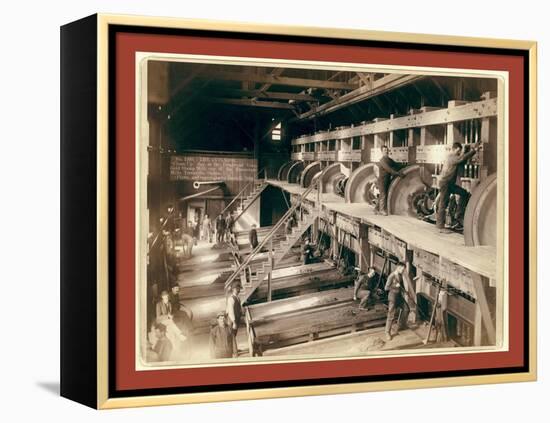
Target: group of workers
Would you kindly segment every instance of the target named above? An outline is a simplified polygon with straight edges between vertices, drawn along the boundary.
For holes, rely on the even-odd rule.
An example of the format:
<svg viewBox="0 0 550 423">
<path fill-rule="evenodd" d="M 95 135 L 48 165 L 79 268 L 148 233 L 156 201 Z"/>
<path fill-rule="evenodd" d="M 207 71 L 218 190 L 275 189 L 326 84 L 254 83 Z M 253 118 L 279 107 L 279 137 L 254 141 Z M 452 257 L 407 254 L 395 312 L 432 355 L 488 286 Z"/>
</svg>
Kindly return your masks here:
<svg viewBox="0 0 550 423">
<path fill-rule="evenodd" d="M 456 142 L 451 146 L 451 151 L 444 160 L 439 178 L 439 192 L 435 206 L 436 222 L 436 227 L 443 233 L 448 233 L 452 231 L 445 226 L 446 211 L 450 200 L 451 195 L 458 196 L 457 206 L 454 212 L 452 229 L 461 230 L 463 223 L 464 213 L 470 196 L 468 192 L 456 183 L 458 175 L 459 168 L 475 155 L 481 148 L 481 143 L 477 143 L 467 152 L 463 152 L 463 147 L 461 143 Z M 387 201 L 389 188 L 393 178 L 406 176 L 399 164 L 389 157 L 389 148 L 385 145 L 381 148 L 382 156 L 378 163 L 378 174 L 377 185 L 379 192 L 379 196 L 375 213 L 387 216 Z"/>
<path fill-rule="evenodd" d="M 215 222 L 216 240 L 217 244 L 220 244 L 224 242 L 230 242 L 234 227 L 234 220 L 231 214 L 227 213 L 225 217 L 221 214 L 216 218 Z"/>
<path fill-rule="evenodd" d="M 405 327 L 410 312 L 409 301 L 409 292 L 403 278 L 403 274 L 406 267 L 404 262 L 398 262 L 393 270 L 386 279 L 383 291 L 380 286 L 381 278 L 378 276 L 373 267 L 369 267 L 368 272 L 363 274 L 357 267 L 358 274 L 354 286 L 353 301 L 359 301 L 359 307 L 368 311 L 373 303 L 381 300 L 385 291 L 387 296 L 388 306 L 385 328 L 385 336 L 387 341 L 392 340 L 393 336 L 396 336 L 401 329 Z M 398 312 L 397 323 L 397 331 L 392 333 L 392 326 L 396 316 Z"/>
<path fill-rule="evenodd" d="M 163 290 L 155 307 L 155 316 L 149 340 L 148 361 L 172 361 L 183 358 L 189 355 L 188 340 L 194 329 L 193 324 L 193 313 L 191 309 L 182 303 L 180 296 L 180 285 L 174 284 L 169 291 Z"/>
<path fill-rule="evenodd" d="M 157 342 L 151 343 L 150 354 L 157 361 L 169 361 L 174 353 L 192 330 L 193 312 L 179 301 L 179 285 L 173 285 L 170 292 L 164 290 L 156 306 L 156 316 L 153 327 L 153 332 Z M 395 265 L 393 272 L 386 278 L 383 291 L 379 286 L 380 279 L 373 268 L 369 268 L 367 273 L 359 273 L 355 283 L 353 298 L 358 301 L 360 307 L 368 310 L 373 301 L 380 299 L 385 291 L 388 301 L 388 308 L 385 329 L 386 340 L 391 340 L 396 333 L 392 333 L 392 324 L 399 309 L 398 330 L 404 326 L 410 311 L 408 300 L 409 293 L 403 281 L 404 263 L 400 262 Z M 450 152 L 443 163 L 439 179 L 439 192 L 435 206 L 436 225 L 440 232 L 451 232 L 445 225 L 446 211 L 452 194 L 459 197 L 453 219 L 461 224 L 470 194 L 456 183 L 459 168 L 479 151 L 481 146 L 478 142 L 467 152 L 463 152 L 462 144 L 454 143 Z M 242 312 L 242 307 L 239 296 L 240 284 L 235 282 L 226 303 L 226 309 L 217 314 L 216 324 L 210 330 L 210 353 L 212 358 L 227 358 L 236 357 L 238 353 L 236 339 Z M 200 222 L 181 225 L 181 237 L 186 255 L 191 256 L 193 247 L 202 232 L 203 239 L 213 242 L 214 232 L 217 244 L 231 241 L 234 223 L 232 216 L 228 212 L 227 216 L 219 215 L 213 224 L 207 214 Z M 400 165 L 389 157 L 389 148 L 383 145 L 381 158 L 378 163 L 378 184 L 379 195 L 376 213 L 387 216 L 387 200 L 389 188 L 393 178 L 406 176 Z M 173 217 L 173 207 L 169 205 L 167 216 L 161 220 L 162 230 L 163 259 L 165 266 L 170 266 L 169 254 L 173 247 L 176 230 Z M 312 263 L 315 256 L 315 247 L 307 237 L 302 245 L 302 260 L 305 265 Z M 249 242 L 252 249 L 258 247 L 258 233 L 254 224 L 249 233 Z M 291 232 L 294 221 L 289 220 L 287 231 Z"/>
<path fill-rule="evenodd" d="M 148 362 L 159 362 L 174 361 L 189 358 L 191 351 L 190 337 L 194 330 L 192 310 L 181 302 L 179 285 L 174 285 L 170 292 L 162 291 L 160 299 L 155 306 L 156 317 L 152 325 L 148 340 L 147 357 Z M 243 309 L 239 295 L 241 288 L 240 282 L 234 282 L 231 287 L 231 291 L 226 300 L 226 309 L 216 314 L 216 323 L 211 326 L 209 340 L 209 350 L 211 358 L 236 358 L 238 354 L 236 339 L 243 313 Z"/>
</svg>

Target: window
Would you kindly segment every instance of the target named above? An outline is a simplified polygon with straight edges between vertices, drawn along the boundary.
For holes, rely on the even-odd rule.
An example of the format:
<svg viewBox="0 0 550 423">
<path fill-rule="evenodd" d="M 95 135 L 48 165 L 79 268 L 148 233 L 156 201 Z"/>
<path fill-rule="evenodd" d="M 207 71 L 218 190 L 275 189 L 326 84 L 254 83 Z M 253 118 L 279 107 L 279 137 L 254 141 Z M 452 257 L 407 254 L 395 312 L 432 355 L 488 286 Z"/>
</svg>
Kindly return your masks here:
<svg viewBox="0 0 550 423">
<path fill-rule="evenodd" d="M 281 127 L 281 123 L 279 122 L 274 128 L 272 131 L 272 140 L 276 141 L 280 141 L 281 139 L 281 131 L 282 131 Z"/>
</svg>

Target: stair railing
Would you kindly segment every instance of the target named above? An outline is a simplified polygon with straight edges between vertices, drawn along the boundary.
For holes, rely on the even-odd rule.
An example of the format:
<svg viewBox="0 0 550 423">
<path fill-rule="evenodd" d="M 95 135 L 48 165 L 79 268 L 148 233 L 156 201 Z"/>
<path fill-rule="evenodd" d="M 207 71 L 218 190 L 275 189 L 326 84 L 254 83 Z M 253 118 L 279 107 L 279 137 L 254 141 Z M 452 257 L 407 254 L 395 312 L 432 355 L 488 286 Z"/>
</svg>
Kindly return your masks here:
<svg viewBox="0 0 550 423">
<path fill-rule="evenodd" d="M 240 200 L 242 205 L 243 199 L 243 198 L 249 187 L 254 185 L 259 178 L 260 175 L 263 171 L 265 176 L 267 176 L 267 173 L 265 173 L 265 167 L 258 172 L 258 173 L 254 175 L 253 179 L 246 184 L 241 190 L 225 208 L 217 215 L 213 221 L 214 223 L 218 218 L 219 216 L 223 216 L 231 207 L 236 201 Z"/>
<path fill-rule="evenodd" d="M 324 173 L 324 171 L 318 179 L 318 182 L 309 186 L 300 196 L 294 205 L 291 206 L 279 221 L 275 224 L 258 245 L 247 257 L 228 279 L 225 283 L 225 288 L 228 289 L 233 282 L 248 265 L 257 254 L 261 252 L 262 249 L 270 239 L 283 225 L 301 205 L 303 201 L 313 190 L 317 186 L 320 190 L 320 182 Z"/>
</svg>

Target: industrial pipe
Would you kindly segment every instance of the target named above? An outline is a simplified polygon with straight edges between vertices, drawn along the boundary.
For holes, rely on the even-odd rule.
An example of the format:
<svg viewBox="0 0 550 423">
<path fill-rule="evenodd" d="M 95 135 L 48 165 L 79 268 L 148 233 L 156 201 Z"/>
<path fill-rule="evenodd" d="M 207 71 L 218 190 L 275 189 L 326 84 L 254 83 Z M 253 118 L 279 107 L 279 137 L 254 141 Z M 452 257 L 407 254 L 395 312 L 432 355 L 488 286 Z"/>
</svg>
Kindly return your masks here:
<svg viewBox="0 0 550 423">
<path fill-rule="evenodd" d="M 214 187 L 209 189 L 208 190 L 197 193 L 183 197 L 178 200 L 178 202 L 182 202 L 192 198 L 198 197 L 205 194 L 212 192 L 218 189 L 218 187 Z"/>
<path fill-rule="evenodd" d="M 196 181 L 192 184 L 195 189 L 199 189 L 202 185 L 220 185 L 224 183 L 224 181 L 204 181 L 202 182 Z"/>
</svg>

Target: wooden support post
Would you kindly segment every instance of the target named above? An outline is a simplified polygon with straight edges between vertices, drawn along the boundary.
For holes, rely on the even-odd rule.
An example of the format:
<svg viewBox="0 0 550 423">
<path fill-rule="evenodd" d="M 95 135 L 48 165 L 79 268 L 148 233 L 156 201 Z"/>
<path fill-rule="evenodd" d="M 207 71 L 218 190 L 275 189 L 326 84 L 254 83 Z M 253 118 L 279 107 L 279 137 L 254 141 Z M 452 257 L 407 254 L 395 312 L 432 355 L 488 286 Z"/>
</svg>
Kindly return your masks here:
<svg viewBox="0 0 550 423">
<path fill-rule="evenodd" d="M 251 326 L 251 319 L 250 312 L 248 308 L 245 308 L 245 320 L 248 339 L 249 353 L 251 358 L 252 357 L 254 356 L 254 347 L 253 330 Z"/>
<path fill-rule="evenodd" d="M 482 276 L 470 271 L 476 296 L 477 312 L 481 314 L 481 318 L 483 323 L 489 344 L 494 346 L 496 343 L 496 333 L 487 299 L 485 293 L 484 282 L 483 284 Z M 473 336 L 476 338 L 480 336 L 477 333 Z"/>
<path fill-rule="evenodd" d="M 405 271 L 403 274 L 403 278 L 407 293 L 408 294 L 407 303 L 410 309 L 410 313 L 407 317 L 407 322 L 410 316 L 414 316 L 412 323 L 416 323 L 417 312 L 416 293 L 415 287 L 413 282 L 412 269 L 412 262 L 413 254 L 412 250 L 406 250 L 405 264 L 406 266 Z"/>
<path fill-rule="evenodd" d="M 273 236 L 270 240 L 270 250 L 268 255 L 269 259 L 270 270 L 268 274 L 268 280 L 267 287 L 268 285 L 267 301 L 270 302 L 272 301 L 272 274 L 274 266 L 273 242 Z"/>
<path fill-rule="evenodd" d="M 361 270 L 361 272 L 367 272 L 369 267 L 371 266 L 371 250 L 370 245 L 368 242 L 367 238 L 360 238 L 359 242 L 360 248 L 360 264 L 359 266 Z"/>
<path fill-rule="evenodd" d="M 481 346 L 482 344 L 483 322 L 481 312 L 479 308 L 480 307 L 476 307 L 475 312 L 474 330 L 473 345 L 476 346 Z"/>
</svg>

